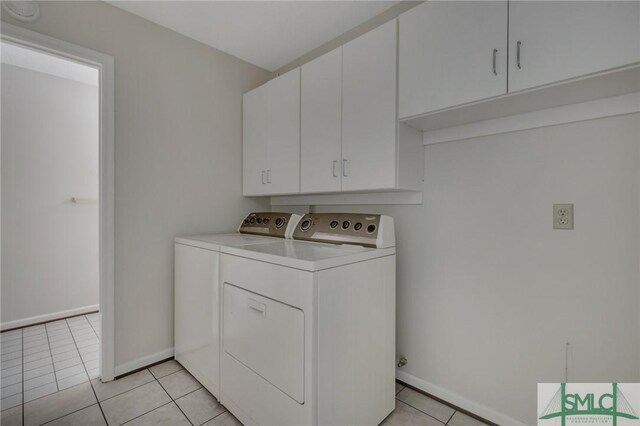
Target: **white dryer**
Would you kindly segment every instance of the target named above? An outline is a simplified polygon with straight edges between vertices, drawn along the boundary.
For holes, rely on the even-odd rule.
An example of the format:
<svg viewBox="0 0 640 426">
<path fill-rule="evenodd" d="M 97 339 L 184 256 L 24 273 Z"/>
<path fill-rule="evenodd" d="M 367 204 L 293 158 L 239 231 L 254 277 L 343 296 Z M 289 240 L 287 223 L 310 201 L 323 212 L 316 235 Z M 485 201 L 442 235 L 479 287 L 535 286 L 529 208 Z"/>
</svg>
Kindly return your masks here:
<svg viewBox="0 0 640 426">
<path fill-rule="evenodd" d="M 340 214 L 308 214 L 301 219 L 290 240 L 238 247 L 222 247 L 220 258 L 222 293 L 221 401 L 244 425 L 378 425 L 395 407 L 395 242 L 392 218 L 379 215 Z"/>
<path fill-rule="evenodd" d="M 220 392 L 220 302 L 219 265 L 221 247 L 238 247 L 268 243 L 290 237 L 300 216 L 287 213 L 251 213 L 241 222 L 237 233 L 205 235 L 175 238 L 174 338 L 175 358 L 214 395 L 219 398 Z"/>
</svg>

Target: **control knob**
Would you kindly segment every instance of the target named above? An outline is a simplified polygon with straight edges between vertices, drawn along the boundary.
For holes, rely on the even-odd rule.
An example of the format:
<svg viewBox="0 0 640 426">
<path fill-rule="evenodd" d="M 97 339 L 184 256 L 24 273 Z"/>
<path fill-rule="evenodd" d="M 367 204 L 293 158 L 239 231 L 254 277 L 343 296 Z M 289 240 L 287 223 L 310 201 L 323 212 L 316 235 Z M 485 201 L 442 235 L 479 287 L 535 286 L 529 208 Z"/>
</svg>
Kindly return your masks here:
<svg viewBox="0 0 640 426">
<path fill-rule="evenodd" d="M 312 223 L 310 219 L 304 219 L 300 225 L 300 229 L 303 231 L 307 231 L 311 226 L 311 222 Z"/>
</svg>

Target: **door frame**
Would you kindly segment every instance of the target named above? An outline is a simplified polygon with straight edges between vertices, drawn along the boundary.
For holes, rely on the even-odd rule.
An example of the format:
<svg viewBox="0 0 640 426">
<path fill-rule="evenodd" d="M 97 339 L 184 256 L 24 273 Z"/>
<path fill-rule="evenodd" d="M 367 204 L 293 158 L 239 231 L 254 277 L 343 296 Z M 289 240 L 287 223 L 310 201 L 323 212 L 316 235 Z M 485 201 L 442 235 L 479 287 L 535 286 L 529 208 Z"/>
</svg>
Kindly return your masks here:
<svg viewBox="0 0 640 426">
<path fill-rule="evenodd" d="M 104 382 L 113 380 L 115 367 L 114 332 L 114 264 L 115 216 L 114 212 L 115 200 L 115 179 L 114 146 L 115 133 L 114 120 L 114 57 L 10 24 L 3 22 L 0 28 L 0 36 L 2 40 L 30 49 L 48 53 L 92 67 L 99 71 L 99 226 L 99 273 L 101 328 L 101 380 Z"/>
</svg>

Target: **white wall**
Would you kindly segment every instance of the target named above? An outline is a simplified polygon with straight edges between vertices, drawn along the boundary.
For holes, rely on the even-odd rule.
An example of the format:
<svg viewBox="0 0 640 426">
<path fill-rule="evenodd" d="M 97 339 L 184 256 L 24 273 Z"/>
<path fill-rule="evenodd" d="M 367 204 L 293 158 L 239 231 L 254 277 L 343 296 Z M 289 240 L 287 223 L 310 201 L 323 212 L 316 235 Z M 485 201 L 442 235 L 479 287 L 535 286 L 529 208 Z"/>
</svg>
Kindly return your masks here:
<svg viewBox="0 0 640 426">
<path fill-rule="evenodd" d="M 18 23 L 3 13 L 2 19 L 29 29 L 114 56 L 115 64 L 115 351 L 117 372 L 132 368 L 140 361 L 148 361 L 171 352 L 173 345 L 173 240 L 174 236 L 198 233 L 232 231 L 237 225 L 237 218 L 252 210 L 269 208 L 266 202 L 241 197 L 241 94 L 266 81 L 270 73 L 245 62 L 102 2 L 82 2 L 40 2 L 41 19 L 33 24 Z"/>
<path fill-rule="evenodd" d="M 571 341 L 569 380 L 591 382 L 640 382 L 640 115 L 636 114 L 435 145 L 425 147 L 424 205 L 418 206 L 318 206 L 316 211 L 378 212 L 395 217 L 398 249 L 397 316 L 397 350 L 410 361 L 402 371 L 531 425 L 536 423 L 536 382 L 563 382 L 565 341 Z M 575 203 L 575 231 L 552 230 L 552 203 Z"/>
<path fill-rule="evenodd" d="M 343 34 L 340 35 L 285 65 L 274 72 L 274 76 L 282 74 L 306 63 L 322 55 L 331 51 L 389 21 L 396 18 L 401 14 L 423 2 L 423 0 L 417 1 L 404 0 L 397 3 L 388 9 Z"/>
<path fill-rule="evenodd" d="M 98 87 L 11 65 L 1 64 L 2 107 L 1 139 L 2 143 L 2 299 L 1 322 L 4 329 L 52 319 L 53 315 L 62 316 L 77 313 L 79 309 L 90 310 L 96 308 L 99 302 L 98 235 L 98 206 L 71 204 L 71 196 L 98 198 Z"/>
</svg>

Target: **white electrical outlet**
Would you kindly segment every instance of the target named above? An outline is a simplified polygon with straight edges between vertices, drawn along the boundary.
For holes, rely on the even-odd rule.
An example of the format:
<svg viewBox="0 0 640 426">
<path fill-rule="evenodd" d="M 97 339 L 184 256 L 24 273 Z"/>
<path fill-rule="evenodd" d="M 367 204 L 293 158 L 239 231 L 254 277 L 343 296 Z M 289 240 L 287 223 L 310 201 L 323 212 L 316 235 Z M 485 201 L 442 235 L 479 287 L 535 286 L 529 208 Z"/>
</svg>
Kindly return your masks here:
<svg viewBox="0 0 640 426">
<path fill-rule="evenodd" d="M 567 229 L 571 230 L 574 229 L 574 204 L 553 204 L 553 229 Z"/>
</svg>

